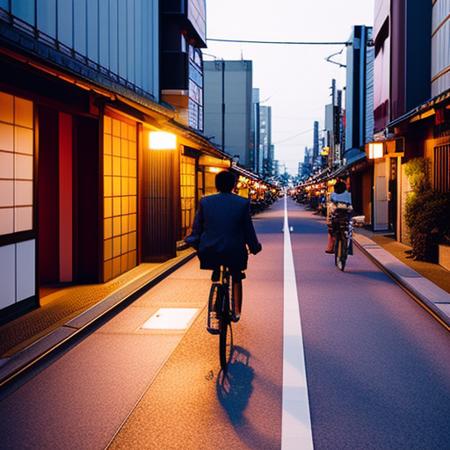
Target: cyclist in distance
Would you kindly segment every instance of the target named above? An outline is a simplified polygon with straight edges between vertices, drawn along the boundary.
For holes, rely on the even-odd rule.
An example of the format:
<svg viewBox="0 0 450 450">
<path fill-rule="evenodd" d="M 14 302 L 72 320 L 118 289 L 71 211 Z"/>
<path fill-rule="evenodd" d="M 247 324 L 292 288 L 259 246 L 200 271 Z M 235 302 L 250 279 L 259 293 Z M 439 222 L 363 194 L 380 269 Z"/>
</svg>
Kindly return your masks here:
<svg viewBox="0 0 450 450">
<path fill-rule="evenodd" d="M 242 303 L 242 281 L 245 277 L 243 271 L 247 269 L 248 253 L 247 246 L 251 254 L 256 254 L 261 251 L 262 247 L 256 235 L 250 214 L 250 204 L 249 200 L 232 193 L 236 183 L 236 178 L 232 172 L 222 171 L 216 175 L 215 182 L 218 193 L 202 198 L 195 216 L 192 233 L 185 238 L 185 242 L 197 250 L 200 261 L 200 268 L 206 270 L 213 270 L 212 281 L 218 281 L 221 265 L 228 267 L 232 277 L 232 294 L 236 310 L 233 315 L 233 321 L 239 321 Z"/>
<path fill-rule="evenodd" d="M 349 217 L 353 210 L 351 194 L 347 189 L 345 181 L 338 180 L 334 186 L 334 191 L 331 195 L 328 207 L 328 244 L 325 253 L 334 254 L 334 221 L 343 216 Z"/>
</svg>

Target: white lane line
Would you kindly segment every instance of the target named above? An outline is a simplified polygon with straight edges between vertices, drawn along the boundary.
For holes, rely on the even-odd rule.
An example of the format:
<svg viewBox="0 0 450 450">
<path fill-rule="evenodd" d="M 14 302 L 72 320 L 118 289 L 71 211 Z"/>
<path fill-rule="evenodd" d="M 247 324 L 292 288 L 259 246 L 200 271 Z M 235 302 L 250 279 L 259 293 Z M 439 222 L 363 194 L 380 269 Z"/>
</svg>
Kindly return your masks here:
<svg viewBox="0 0 450 450">
<path fill-rule="evenodd" d="M 291 241 L 288 223 L 287 201 L 285 196 L 284 237 L 284 316 L 283 345 L 283 380 L 282 403 L 282 435 L 281 450 L 304 450 L 313 449 L 313 444 L 307 384 L 303 341 L 296 281 Z"/>
</svg>

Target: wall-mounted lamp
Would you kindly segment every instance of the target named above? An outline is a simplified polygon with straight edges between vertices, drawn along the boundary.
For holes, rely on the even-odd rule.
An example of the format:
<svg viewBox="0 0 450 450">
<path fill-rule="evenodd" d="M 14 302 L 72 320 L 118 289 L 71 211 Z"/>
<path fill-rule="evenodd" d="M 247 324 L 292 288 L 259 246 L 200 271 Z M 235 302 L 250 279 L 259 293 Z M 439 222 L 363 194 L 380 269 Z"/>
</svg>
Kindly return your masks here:
<svg viewBox="0 0 450 450">
<path fill-rule="evenodd" d="M 177 136 L 172 133 L 160 131 L 149 131 L 149 139 L 148 146 L 150 150 L 177 150 Z"/>
<path fill-rule="evenodd" d="M 222 169 L 218 167 L 208 167 L 207 171 L 208 170 L 211 173 L 216 173 L 216 174 L 220 172 L 225 169 Z"/>
<path fill-rule="evenodd" d="M 381 142 L 370 142 L 372 143 L 368 143 L 368 149 L 367 153 L 368 159 L 378 159 L 383 157 L 384 155 L 384 144 Z"/>
</svg>

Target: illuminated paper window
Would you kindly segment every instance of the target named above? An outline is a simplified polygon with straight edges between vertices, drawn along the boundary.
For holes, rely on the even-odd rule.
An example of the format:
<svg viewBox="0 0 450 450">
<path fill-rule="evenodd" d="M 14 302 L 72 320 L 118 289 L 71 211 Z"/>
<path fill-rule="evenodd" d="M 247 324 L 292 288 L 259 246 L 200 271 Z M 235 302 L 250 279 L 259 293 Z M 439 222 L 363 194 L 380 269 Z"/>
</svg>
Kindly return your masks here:
<svg viewBox="0 0 450 450">
<path fill-rule="evenodd" d="M 34 149 L 33 138 L 34 134 L 33 121 L 33 102 L 0 91 L 0 235 L 32 230 L 33 226 L 33 165 Z"/>
<path fill-rule="evenodd" d="M 191 230 L 195 213 L 196 182 L 196 167 L 195 158 L 183 155 L 181 157 L 180 179 L 181 201 L 181 231 L 183 239 Z"/>
<path fill-rule="evenodd" d="M 113 117 L 105 116 L 104 121 L 104 217 L 104 282 L 112 279 L 136 266 L 136 231 L 137 215 L 136 211 L 137 199 L 137 159 L 136 126 Z"/>
</svg>

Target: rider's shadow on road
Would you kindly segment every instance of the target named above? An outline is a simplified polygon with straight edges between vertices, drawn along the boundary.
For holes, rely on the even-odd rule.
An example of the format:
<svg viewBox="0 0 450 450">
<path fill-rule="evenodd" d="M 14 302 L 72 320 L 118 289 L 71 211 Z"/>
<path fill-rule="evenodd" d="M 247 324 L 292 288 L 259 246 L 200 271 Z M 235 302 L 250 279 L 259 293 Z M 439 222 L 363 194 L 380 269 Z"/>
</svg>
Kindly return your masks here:
<svg viewBox="0 0 450 450">
<path fill-rule="evenodd" d="M 216 386 L 218 399 L 228 415 L 232 424 L 235 426 L 243 425 L 245 420 L 243 415 L 253 391 L 254 369 L 249 365 L 250 357 L 250 352 L 239 346 L 234 346 L 232 355 L 226 375 L 223 371 L 218 375 Z"/>
</svg>

